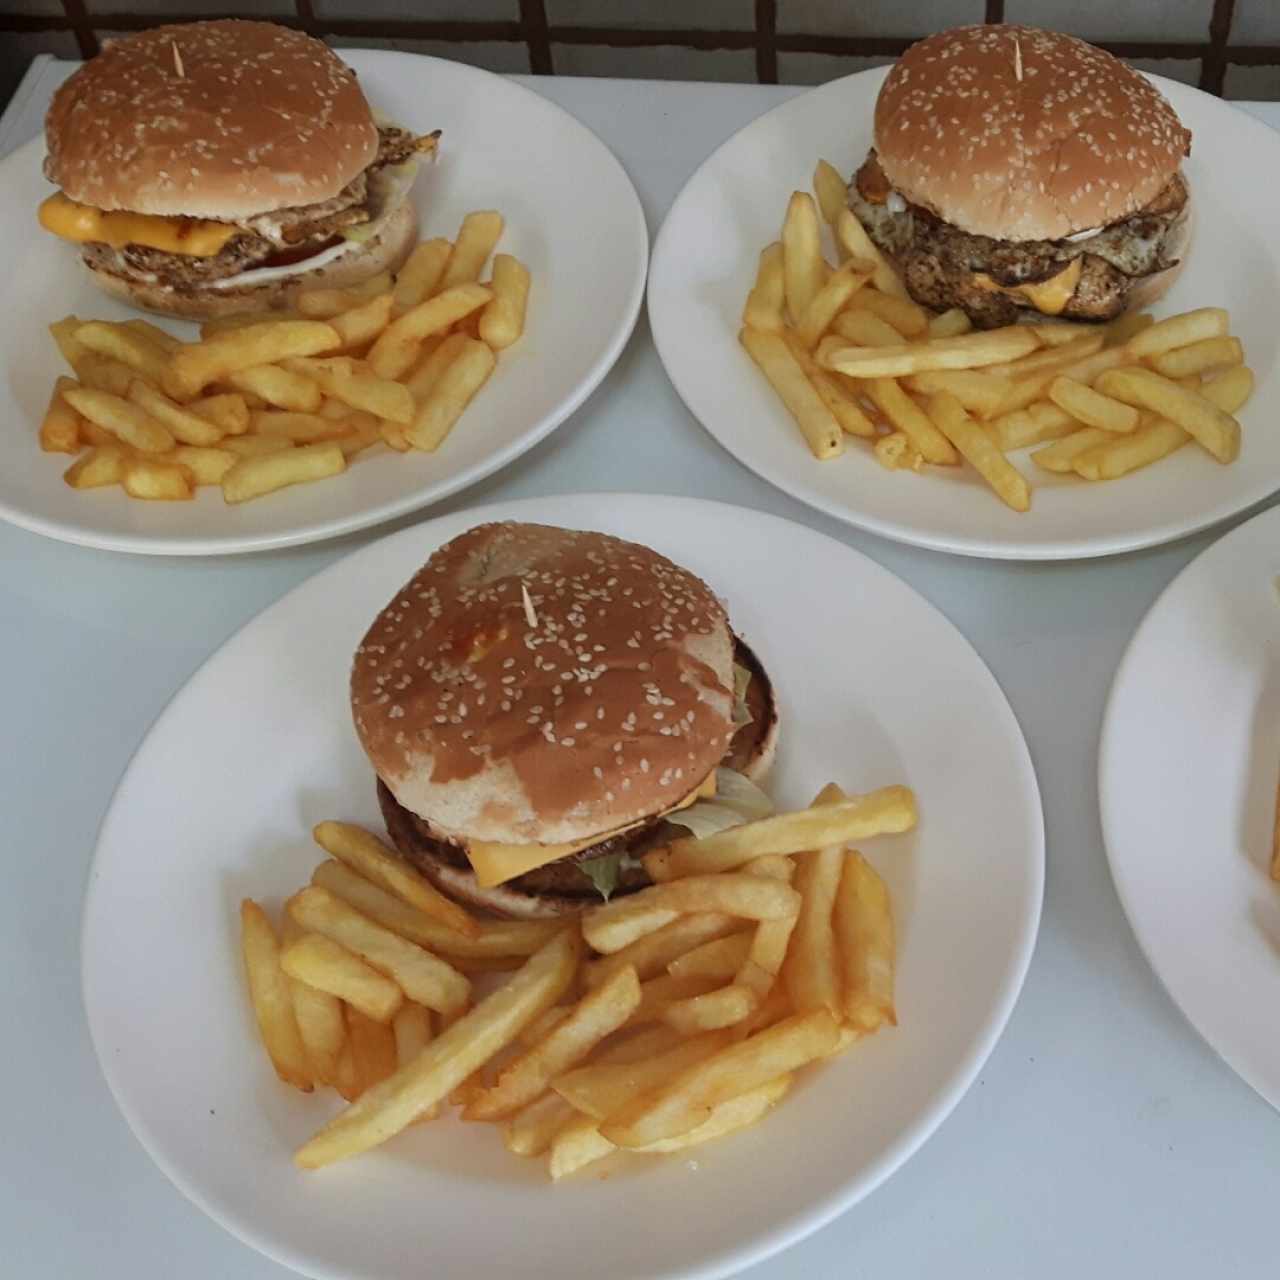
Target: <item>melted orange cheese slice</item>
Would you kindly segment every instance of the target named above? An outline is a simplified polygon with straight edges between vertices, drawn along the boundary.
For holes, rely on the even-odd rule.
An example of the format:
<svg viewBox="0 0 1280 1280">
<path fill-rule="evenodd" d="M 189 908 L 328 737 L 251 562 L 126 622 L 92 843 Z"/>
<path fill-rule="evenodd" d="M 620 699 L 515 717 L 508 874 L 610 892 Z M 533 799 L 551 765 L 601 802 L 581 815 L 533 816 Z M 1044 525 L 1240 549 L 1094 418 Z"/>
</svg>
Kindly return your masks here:
<svg viewBox="0 0 1280 1280">
<path fill-rule="evenodd" d="M 520 876 L 587 847 L 601 840 L 601 835 L 575 842 L 541 845 L 522 845 L 491 842 L 471 842 L 466 851 L 480 887 L 493 887 Z M 688 807 L 700 799 L 715 796 L 716 782 L 714 771 L 696 790 L 673 808 L 678 809 Z M 639 823 L 619 829 L 615 834 L 635 828 Z"/>
<path fill-rule="evenodd" d="M 38 217 L 41 226 L 59 237 L 78 243 L 99 242 L 117 248 L 133 244 L 168 252 L 196 257 L 208 257 L 217 254 L 237 232 L 236 226 L 213 221 L 147 215 L 118 211 L 107 212 L 71 200 L 59 192 L 40 204 Z"/>
<path fill-rule="evenodd" d="M 1008 286 L 1000 284 L 984 273 L 975 272 L 973 278 L 976 285 L 983 290 L 1008 294 L 1020 294 L 1027 298 L 1039 312 L 1049 315 L 1059 315 L 1064 310 L 1074 293 L 1082 271 L 1082 258 L 1076 258 L 1058 274 L 1042 282 Z"/>
</svg>

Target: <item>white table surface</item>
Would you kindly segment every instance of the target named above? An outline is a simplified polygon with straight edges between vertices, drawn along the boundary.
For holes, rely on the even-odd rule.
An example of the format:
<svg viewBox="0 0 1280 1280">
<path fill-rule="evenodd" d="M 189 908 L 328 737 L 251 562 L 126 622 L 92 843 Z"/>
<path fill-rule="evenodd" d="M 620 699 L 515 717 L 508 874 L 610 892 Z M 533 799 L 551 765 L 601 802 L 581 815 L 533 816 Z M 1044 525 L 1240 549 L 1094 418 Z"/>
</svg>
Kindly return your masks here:
<svg viewBox="0 0 1280 1280">
<path fill-rule="evenodd" d="M 1165 584 L 1221 530 L 1154 551 L 1079 565 L 1019 565 L 962 560 L 897 546 L 819 516 L 764 485 L 721 450 L 687 413 L 664 376 L 643 319 L 616 368 L 571 421 L 513 467 L 437 509 L 572 490 L 635 490 L 704 496 L 773 512 L 829 533 L 887 565 L 945 612 L 971 640 L 1004 687 L 1029 741 L 1044 795 L 1049 863 L 1042 935 L 1020 1004 L 980 1079 L 937 1135 L 884 1188 L 820 1233 L 750 1273 L 754 1277 L 846 1276 L 1064 1280 L 1126 1274 L 1167 1279 L 1277 1275 L 1276 1207 L 1280 1202 L 1280 1118 L 1219 1061 L 1182 1019 L 1138 951 L 1111 886 L 1101 839 L 1095 792 L 1096 741 L 1109 680 L 1134 626 Z M 215 560 L 163 560 L 85 551 L 0 524 L 0 649 L 7 747 L 0 770 L 6 888 L 0 895 L 0 1083 L 0 1274 L 32 1280 L 182 1276 L 187 1280 L 280 1280 L 289 1273 L 238 1243 L 179 1195 L 136 1143 L 110 1099 L 90 1047 L 80 1000 L 78 935 L 81 897 L 99 820 L 132 751 L 167 700 L 218 645 L 273 599 L 379 532 L 293 551 Z M 798 89 L 527 77 L 526 82 L 595 129 L 620 157 L 639 189 L 652 232 L 685 180 L 715 145 Z M 0 123 L 0 154 L 38 133 L 49 95 L 71 65 L 38 59 Z M 1280 103 L 1245 108 L 1280 127 Z M 157 1051 L 184 1028 L 156 1027 Z"/>
</svg>

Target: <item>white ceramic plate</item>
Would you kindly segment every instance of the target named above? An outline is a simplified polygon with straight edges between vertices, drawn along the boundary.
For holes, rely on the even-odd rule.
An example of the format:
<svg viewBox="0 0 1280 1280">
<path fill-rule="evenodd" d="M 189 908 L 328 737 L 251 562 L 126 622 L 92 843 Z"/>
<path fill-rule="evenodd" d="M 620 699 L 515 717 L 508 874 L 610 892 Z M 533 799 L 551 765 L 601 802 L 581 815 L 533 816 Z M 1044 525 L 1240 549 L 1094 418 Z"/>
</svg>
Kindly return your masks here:
<svg viewBox="0 0 1280 1280">
<path fill-rule="evenodd" d="M 1195 447 L 1121 482 L 1091 486 L 1074 477 L 1051 477 L 1019 457 L 1035 488 L 1032 512 L 1020 516 L 1001 505 L 972 470 L 937 469 L 924 476 L 885 473 L 866 448 L 853 443 L 841 459 L 820 463 L 813 459 L 784 409 L 736 341 L 740 315 L 761 247 L 777 238 L 790 191 L 809 188 L 814 165 L 821 155 L 848 175 L 861 163 L 871 142 L 872 111 L 885 71 L 854 74 L 797 97 L 752 122 L 707 159 L 676 199 L 657 239 L 650 274 L 649 311 L 654 338 L 668 374 L 689 408 L 729 452 L 783 491 L 829 514 L 889 538 L 950 552 L 995 558 L 1050 559 L 1106 555 L 1171 540 L 1240 512 L 1280 487 L 1280 435 L 1270 427 L 1280 410 L 1280 381 L 1275 375 L 1280 335 L 1274 320 L 1280 261 L 1274 229 L 1280 222 L 1280 135 L 1217 99 L 1167 79 L 1153 78 L 1194 134 L 1193 155 L 1186 165 L 1196 200 L 1196 241 L 1181 280 L 1159 305 L 1159 314 L 1205 305 L 1227 306 L 1258 378 L 1257 396 L 1241 414 L 1246 437 L 1240 462 L 1224 468 Z"/>
<path fill-rule="evenodd" d="M 1233 1069 L 1272 1105 L 1280 1110 L 1280 885 L 1267 877 L 1280 759 L 1280 510 L 1272 508 L 1235 530 L 1200 555 L 1169 586 L 1139 627 L 1115 676 L 1101 735 L 1099 782 L 1103 827 L 1113 878 L 1135 934 L 1157 974 L 1190 1022 Z"/>
<path fill-rule="evenodd" d="M 498 370 L 437 454 L 399 457 L 379 445 L 337 480 L 297 488 L 229 509 L 216 488 L 202 490 L 192 503 L 146 503 L 128 499 L 117 489 L 75 493 L 60 480 L 69 458 L 39 453 L 33 437 L 55 376 L 66 371 L 44 327 L 64 314 L 123 319 L 135 313 L 101 294 L 86 278 L 75 251 L 36 226 L 35 207 L 52 189 L 40 175 L 44 144 L 38 138 L 0 163 L 0 236 L 10 246 L 0 329 L 0 517 L 58 539 L 119 551 L 171 554 L 227 554 L 304 543 L 360 529 L 437 501 L 505 466 L 543 438 L 583 402 L 616 360 L 635 323 L 642 296 L 649 241 L 635 189 L 617 160 L 597 137 L 560 108 L 508 79 L 453 62 L 396 52 L 344 50 L 342 56 L 357 69 L 372 106 L 413 128 L 444 130 L 440 161 L 423 167 L 415 191 L 422 235 L 453 235 L 466 211 L 497 207 L 508 220 L 501 248 L 527 262 L 533 277 L 526 335 L 501 360 Z M 194 328 L 167 321 L 173 331 L 194 337 Z"/>
<path fill-rule="evenodd" d="M 972 1082 L 1009 1016 L 1032 951 L 1043 888 L 1043 829 L 1035 777 L 1017 722 L 989 671 L 951 624 L 893 576 L 842 544 L 772 517 L 701 501 L 666 497 L 582 495 L 513 503 L 451 515 L 389 537 L 324 571 L 260 615 L 201 669 L 164 712 L 131 764 L 104 823 L 86 900 L 83 941 L 84 994 L 93 1040 L 111 1088 L 140 1141 L 179 1187 L 235 1235 L 310 1275 L 383 1280 L 515 1273 L 571 1279 L 722 1275 L 763 1257 L 819 1226 L 877 1186 L 927 1138 Z M 677 557 L 712 583 L 779 686 L 784 724 L 773 790 L 782 803 L 802 806 L 829 777 L 861 789 L 907 779 L 918 791 L 923 823 L 912 837 L 867 846 L 889 881 L 900 924 L 899 1026 L 809 1076 L 766 1125 L 680 1160 L 644 1162 L 551 1188 L 542 1163 L 510 1157 L 493 1128 L 446 1120 L 314 1177 L 296 1173 L 289 1152 L 335 1110 L 330 1098 L 300 1096 L 276 1082 L 256 1041 L 237 950 L 236 904 L 250 894 L 274 906 L 308 877 L 318 857 L 307 830 L 323 816 L 378 822 L 371 773 L 351 729 L 347 683 L 351 655 L 368 621 L 437 545 L 477 522 L 504 517 L 612 531 Z"/>
</svg>

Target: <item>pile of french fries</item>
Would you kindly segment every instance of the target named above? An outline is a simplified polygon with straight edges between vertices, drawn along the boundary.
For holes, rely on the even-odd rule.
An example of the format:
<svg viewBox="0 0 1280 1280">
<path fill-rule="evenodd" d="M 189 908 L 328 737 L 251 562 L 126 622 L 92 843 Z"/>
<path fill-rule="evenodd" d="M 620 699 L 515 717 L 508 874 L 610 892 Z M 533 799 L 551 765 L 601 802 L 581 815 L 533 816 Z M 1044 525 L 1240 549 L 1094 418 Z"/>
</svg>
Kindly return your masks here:
<svg viewBox="0 0 1280 1280">
<path fill-rule="evenodd" d="M 131 498 L 189 500 L 199 485 L 220 485 L 226 503 L 244 502 L 295 484 L 320 480 L 343 472 L 352 458 L 380 442 L 399 452 L 437 450 L 495 368 L 497 356 L 523 335 L 530 278 L 527 268 L 511 255 L 495 254 L 487 282 L 478 281 L 505 227 L 501 213 L 484 211 L 467 214 L 454 242 L 439 238 L 419 242 L 394 280 L 387 272 L 352 288 L 303 291 L 292 314 L 226 317 L 202 325 L 200 342 L 186 343 L 146 320 L 84 322 L 71 315 L 49 327 L 75 377 L 59 377 L 38 433 L 42 450 L 80 455 L 63 477 L 76 490 L 120 485 Z"/>
<path fill-rule="evenodd" d="M 465 1120 L 497 1122 L 512 1153 L 545 1157 L 556 1181 L 620 1149 L 648 1153 L 682 1150 L 756 1122 L 789 1090 L 795 1072 L 896 1021 L 894 1002 L 894 926 L 886 884 L 851 842 L 910 830 L 918 821 L 914 794 L 901 785 L 851 797 L 830 784 L 807 810 L 773 815 L 702 838 L 681 838 L 644 856 L 653 886 L 590 909 L 576 921 L 480 921 L 443 895 L 369 831 L 340 822 L 320 823 L 313 836 L 330 857 L 285 905 L 280 934 L 256 902 L 242 903 L 242 941 L 251 997 L 263 1041 L 280 1079 L 303 1090 L 332 1085 L 350 1104 L 295 1153 L 296 1164 L 312 1170 L 370 1149 L 454 1103 Z M 492 970 L 510 970 L 493 985 Z"/>
<path fill-rule="evenodd" d="M 846 183 L 824 159 L 814 173 L 814 196 L 798 191 L 790 197 L 780 239 L 765 248 L 744 311 L 740 340 L 793 417 L 815 458 L 826 461 L 843 453 L 847 436 L 865 439 L 884 468 L 911 472 L 968 462 L 1006 505 L 1019 513 L 1030 510 L 1032 485 L 1005 455 L 1036 445 L 1030 461 L 1043 471 L 1096 481 L 1115 479 L 1156 462 L 1193 442 L 1222 464 L 1239 456 L 1241 429 L 1234 415 L 1250 397 L 1255 380 L 1223 308 L 1201 308 L 1155 322 L 1149 314 L 1129 314 L 1105 326 L 1044 321 L 975 333 L 962 310 L 931 314 L 915 302 L 846 204 Z M 821 220 L 834 236 L 838 266 L 823 256 Z"/>
</svg>

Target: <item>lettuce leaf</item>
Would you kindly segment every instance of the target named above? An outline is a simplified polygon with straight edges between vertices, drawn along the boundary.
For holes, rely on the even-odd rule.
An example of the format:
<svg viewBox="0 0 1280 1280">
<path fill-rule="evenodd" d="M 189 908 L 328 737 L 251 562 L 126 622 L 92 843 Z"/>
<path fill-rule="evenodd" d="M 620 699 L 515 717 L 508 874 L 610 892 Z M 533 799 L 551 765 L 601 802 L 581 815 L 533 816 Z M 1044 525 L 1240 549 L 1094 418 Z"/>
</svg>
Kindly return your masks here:
<svg viewBox="0 0 1280 1280">
<path fill-rule="evenodd" d="M 578 864 L 580 868 L 591 880 L 594 886 L 607 903 L 612 893 L 616 889 L 620 876 L 622 860 L 626 855 L 622 851 L 583 860 Z"/>
<path fill-rule="evenodd" d="M 734 702 L 732 714 L 732 722 L 735 727 L 739 728 L 752 722 L 753 717 L 746 700 L 747 690 L 752 676 L 748 669 L 734 662 L 733 666 L 734 688 Z"/>
</svg>

